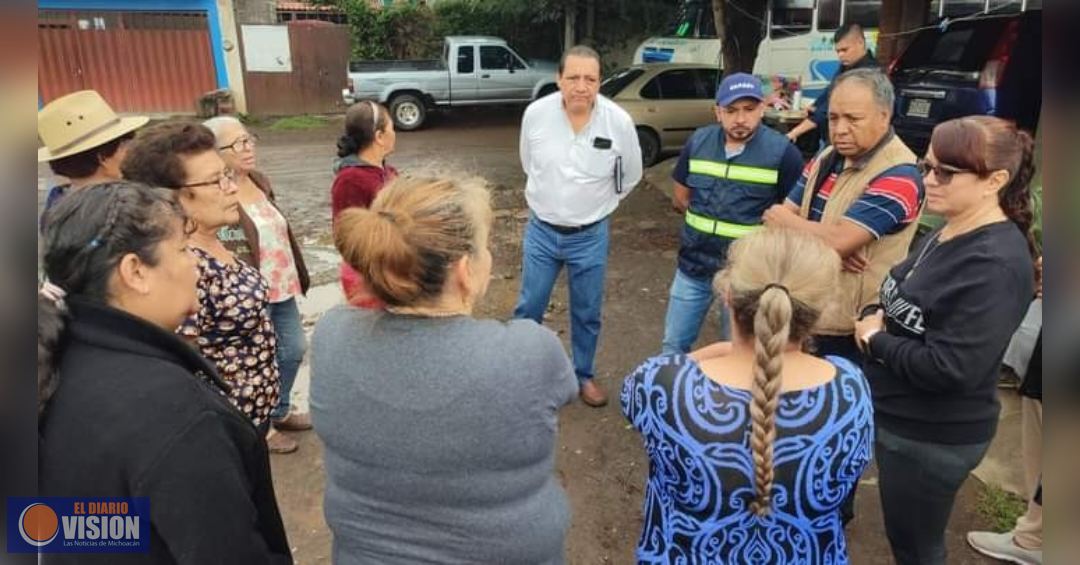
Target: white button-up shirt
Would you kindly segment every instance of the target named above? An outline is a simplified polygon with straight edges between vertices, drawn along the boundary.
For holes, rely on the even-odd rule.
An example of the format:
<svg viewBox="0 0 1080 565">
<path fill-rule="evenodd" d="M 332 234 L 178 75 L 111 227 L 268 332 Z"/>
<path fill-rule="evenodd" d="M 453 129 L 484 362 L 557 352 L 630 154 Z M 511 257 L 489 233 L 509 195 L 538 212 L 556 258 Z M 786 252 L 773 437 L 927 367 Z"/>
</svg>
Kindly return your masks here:
<svg viewBox="0 0 1080 565">
<path fill-rule="evenodd" d="M 642 178 L 642 161 L 641 150 L 632 118 L 621 108 L 605 97 L 598 95 L 589 122 L 576 134 L 564 109 L 561 92 L 555 92 L 530 104 L 523 115 L 520 142 L 520 156 L 524 172 L 527 176 L 526 199 L 529 207 L 538 218 L 551 224 L 575 227 L 599 221 L 613 212 L 622 200 Z M 596 147 L 602 145 L 610 140 L 610 148 Z"/>
</svg>

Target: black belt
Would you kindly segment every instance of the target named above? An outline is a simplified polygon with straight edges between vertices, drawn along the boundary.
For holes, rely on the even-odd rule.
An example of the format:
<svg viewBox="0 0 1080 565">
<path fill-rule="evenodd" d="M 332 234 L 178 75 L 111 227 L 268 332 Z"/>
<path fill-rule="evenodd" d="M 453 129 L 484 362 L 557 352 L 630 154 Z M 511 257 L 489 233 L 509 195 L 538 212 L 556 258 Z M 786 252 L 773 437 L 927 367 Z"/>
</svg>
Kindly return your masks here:
<svg viewBox="0 0 1080 565">
<path fill-rule="evenodd" d="M 541 223 L 559 233 L 565 235 L 579 233 L 590 229 L 605 221 L 607 217 L 601 219 L 591 223 L 579 226 L 563 226 L 549 223 L 537 217 L 536 219 Z"/>
</svg>

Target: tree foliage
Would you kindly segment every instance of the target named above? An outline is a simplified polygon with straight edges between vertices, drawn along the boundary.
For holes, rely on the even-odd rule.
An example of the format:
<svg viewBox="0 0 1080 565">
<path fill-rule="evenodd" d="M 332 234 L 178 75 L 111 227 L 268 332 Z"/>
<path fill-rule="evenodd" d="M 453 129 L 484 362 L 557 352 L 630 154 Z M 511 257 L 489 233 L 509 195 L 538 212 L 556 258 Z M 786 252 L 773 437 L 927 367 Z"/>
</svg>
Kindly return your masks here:
<svg viewBox="0 0 1080 565">
<path fill-rule="evenodd" d="M 403 59 L 429 57 L 438 52 L 442 41 L 436 38 L 436 15 L 429 6 L 421 4 L 398 3 L 381 8 L 372 8 L 366 0 L 334 0 L 333 4 L 337 5 L 346 15 L 350 29 L 353 59 Z"/>
<path fill-rule="evenodd" d="M 594 46 L 601 54 L 639 42 L 647 36 L 660 30 L 671 18 L 681 0 L 591 0 L 594 23 L 592 37 L 585 37 L 585 20 L 590 0 L 442 0 L 429 6 L 398 3 L 382 8 L 372 8 L 366 0 L 315 0 L 319 3 L 336 5 L 345 12 L 351 32 L 353 59 L 417 58 L 438 56 L 444 36 L 451 35 L 490 35 L 504 38 L 526 57 L 556 59 L 564 48 L 564 19 L 570 10 L 578 15 L 579 29 L 577 40 Z"/>
</svg>

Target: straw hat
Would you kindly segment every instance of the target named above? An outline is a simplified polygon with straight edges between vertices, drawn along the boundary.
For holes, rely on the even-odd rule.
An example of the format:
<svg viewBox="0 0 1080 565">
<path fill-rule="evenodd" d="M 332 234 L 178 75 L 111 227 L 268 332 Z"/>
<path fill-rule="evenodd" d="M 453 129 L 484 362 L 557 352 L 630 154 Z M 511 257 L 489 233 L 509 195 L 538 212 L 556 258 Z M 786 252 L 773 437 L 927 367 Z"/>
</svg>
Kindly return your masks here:
<svg viewBox="0 0 1080 565">
<path fill-rule="evenodd" d="M 45 147 L 38 148 L 38 162 L 51 161 L 83 152 L 109 142 L 146 124 L 150 118 L 142 116 L 120 118 L 95 90 L 83 90 L 66 95 L 51 101 L 38 112 L 38 134 Z"/>
</svg>

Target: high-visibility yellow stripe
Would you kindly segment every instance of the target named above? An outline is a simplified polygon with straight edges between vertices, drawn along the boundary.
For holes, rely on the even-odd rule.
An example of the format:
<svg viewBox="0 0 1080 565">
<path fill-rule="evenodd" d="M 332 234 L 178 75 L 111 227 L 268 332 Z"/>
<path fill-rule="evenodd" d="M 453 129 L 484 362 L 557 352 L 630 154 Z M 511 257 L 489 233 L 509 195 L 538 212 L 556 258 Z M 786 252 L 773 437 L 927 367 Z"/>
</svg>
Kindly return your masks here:
<svg viewBox="0 0 1080 565">
<path fill-rule="evenodd" d="M 694 174 L 701 174 L 723 179 L 727 179 L 758 184 L 774 185 L 778 182 L 779 170 L 770 169 L 698 159 L 690 159 L 689 164 L 689 173 Z"/>
<path fill-rule="evenodd" d="M 689 163 L 689 172 L 692 174 L 702 174 L 712 176 L 719 178 L 727 178 L 727 174 L 728 164 L 712 161 L 697 159 L 691 159 Z"/>
<path fill-rule="evenodd" d="M 712 235 L 718 235 L 734 239 L 737 239 L 750 233 L 760 228 L 760 225 L 748 225 L 732 223 L 714 219 L 687 211 L 685 218 L 686 223 L 692 228 L 701 232 Z"/>
<path fill-rule="evenodd" d="M 762 184 L 775 185 L 778 181 L 779 171 L 774 169 L 769 169 L 732 164 L 728 170 L 728 178 L 732 180 Z"/>
</svg>

